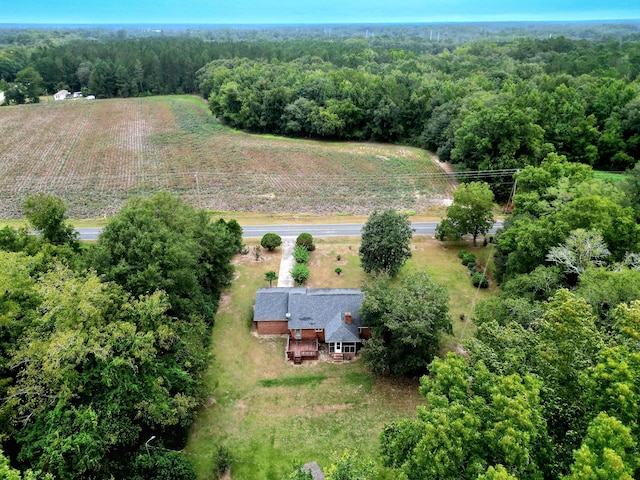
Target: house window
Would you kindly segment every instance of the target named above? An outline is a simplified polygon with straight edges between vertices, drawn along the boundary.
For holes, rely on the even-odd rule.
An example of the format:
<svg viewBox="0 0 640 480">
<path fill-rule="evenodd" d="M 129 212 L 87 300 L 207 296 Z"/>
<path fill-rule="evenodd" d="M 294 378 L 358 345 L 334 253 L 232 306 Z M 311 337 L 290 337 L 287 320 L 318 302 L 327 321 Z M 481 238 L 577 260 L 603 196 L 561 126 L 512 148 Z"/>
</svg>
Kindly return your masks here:
<svg viewBox="0 0 640 480">
<path fill-rule="evenodd" d="M 294 332 L 294 338 L 300 340 L 302 337 L 301 329 L 295 329 Z"/>
<path fill-rule="evenodd" d="M 315 331 L 317 333 L 321 333 L 325 330 L 322 328 L 316 328 Z"/>
<path fill-rule="evenodd" d="M 331 353 L 335 353 L 335 343 L 330 343 L 329 346 L 329 352 Z"/>
<path fill-rule="evenodd" d="M 356 349 L 356 347 L 355 343 L 343 343 L 342 346 L 342 351 L 345 353 L 355 353 Z"/>
</svg>

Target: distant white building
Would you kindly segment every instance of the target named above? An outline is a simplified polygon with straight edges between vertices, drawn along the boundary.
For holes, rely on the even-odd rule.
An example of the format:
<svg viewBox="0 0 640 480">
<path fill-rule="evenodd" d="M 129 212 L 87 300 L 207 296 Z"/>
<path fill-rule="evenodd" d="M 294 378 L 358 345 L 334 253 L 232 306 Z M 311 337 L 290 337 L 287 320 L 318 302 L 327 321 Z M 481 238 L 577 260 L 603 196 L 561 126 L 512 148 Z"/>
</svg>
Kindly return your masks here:
<svg viewBox="0 0 640 480">
<path fill-rule="evenodd" d="M 5 100 L 5 96 L 4 92 L 0 92 L 0 105 L 2 105 L 3 104 Z"/>
<path fill-rule="evenodd" d="M 94 100 L 95 98 L 95 96 L 93 95 L 89 95 L 85 98 L 88 100 Z"/>
<path fill-rule="evenodd" d="M 54 100 L 65 100 L 71 94 L 66 90 L 60 90 L 60 91 L 54 94 Z"/>
<path fill-rule="evenodd" d="M 74 98 L 79 98 L 83 96 L 82 92 L 74 92 L 72 96 Z"/>
</svg>

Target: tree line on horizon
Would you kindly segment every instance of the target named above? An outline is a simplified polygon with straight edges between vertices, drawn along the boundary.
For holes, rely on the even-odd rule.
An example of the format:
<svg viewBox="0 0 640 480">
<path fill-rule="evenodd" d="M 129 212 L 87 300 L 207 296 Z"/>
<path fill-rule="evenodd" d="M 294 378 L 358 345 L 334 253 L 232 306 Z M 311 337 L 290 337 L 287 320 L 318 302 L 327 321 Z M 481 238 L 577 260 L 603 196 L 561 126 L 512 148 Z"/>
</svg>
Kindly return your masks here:
<svg viewBox="0 0 640 480">
<path fill-rule="evenodd" d="M 517 168 L 539 164 L 552 151 L 571 160 L 601 169 L 619 171 L 631 168 L 640 156 L 640 41 L 577 41 L 562 37 L 543 39 L 524 38 L 499 42 L 480 40 L 449 46 L 412 37 L 349 38 L 342 40 L 316 38 L 288 40 L 204 40 L 195 36 L 80 39 L 60 44 L 41 44 L 33 48 L 11 47 L 0 51 L 0 77 L 9 102 L 34 100 L 45 91 L 51 94 L 60 89 L 89 92 L 101 98 L 170 94 L 197 93 L 210 101 L 212 113 L 230 126 L 248 131 L 318 139 L 378 141 L 408 144 L 436 151 L 443 161 L 452 161 L 461 170 Z M 500 200 L 506 193 L 496 188 Z"/>
</svg>

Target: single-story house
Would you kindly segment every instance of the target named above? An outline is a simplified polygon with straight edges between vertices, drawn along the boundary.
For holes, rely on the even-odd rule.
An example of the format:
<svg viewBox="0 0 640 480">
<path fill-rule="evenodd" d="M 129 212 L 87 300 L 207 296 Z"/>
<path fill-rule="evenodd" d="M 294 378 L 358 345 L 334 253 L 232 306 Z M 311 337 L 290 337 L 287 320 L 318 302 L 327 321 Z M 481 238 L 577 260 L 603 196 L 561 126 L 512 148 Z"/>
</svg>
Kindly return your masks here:
<svg viewBox="0 0 640 480">
<path fill-rule="evenodd" d="M 363 340 L 371 337 L 370 329 L 363 321 L 360 311 L 364 295 L 359 289 L 313 289 L 302 287 L 290 288 L 262 288 L 258 290 L 254 310 L 254 323 L 259 335 L 288 335 L 287 356 L 296 363 L 301 363 L 303 358 L 318 358 L 319 343 L 325 343 L 329 354 L 337 361 L 354 358 Z"/>
<path fill-rule="evenodd" d="M 64 100 L 70 96 L 70 93 L 66 90 L 61 90 L 54 94 L 54 100 Z"/>
</svg>

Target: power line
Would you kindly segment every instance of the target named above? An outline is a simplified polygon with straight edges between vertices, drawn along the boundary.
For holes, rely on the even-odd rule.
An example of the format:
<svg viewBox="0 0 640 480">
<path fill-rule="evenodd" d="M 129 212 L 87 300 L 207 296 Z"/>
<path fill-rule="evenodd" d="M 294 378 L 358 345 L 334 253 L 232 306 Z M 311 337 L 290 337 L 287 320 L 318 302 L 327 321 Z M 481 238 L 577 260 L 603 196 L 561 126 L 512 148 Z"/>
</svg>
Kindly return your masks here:
<svg viewBox="0 0 640 480">
<path fill-rule="evenodd" d="M 496 170 L 487 170 L 452 172 L 390 173 L 366 174 L 327 174 L 291 173 L 287 174 L 267 173 L 222 172 L 218 171 L 212 172 L 193 171 L 183 172 L 168 172 L 146 173 L 115 175 L 82 175 L 36 176 L 30 175 L 16 176 L 14 184 L 19 184 L 26 182 L 42 184 L 48 184 L 67 183 L 71 180 L 76 181 L 90 180 L 92 184 L 100 183 L 104 181 L 141 180 L 149 181 L 166 178 L 187 178 L 194 181 L 207 176 L 222 178 L 285 178 L 324 179 L 330 180 L 339 179 L 347 179 L 351 181 L 358 179 L 368 180 L 373 179 L 445 179 L 452 180 L 464 178 L 479 178 L 512 177 L 519 169 L 498 169 Z"/>
</svg>

